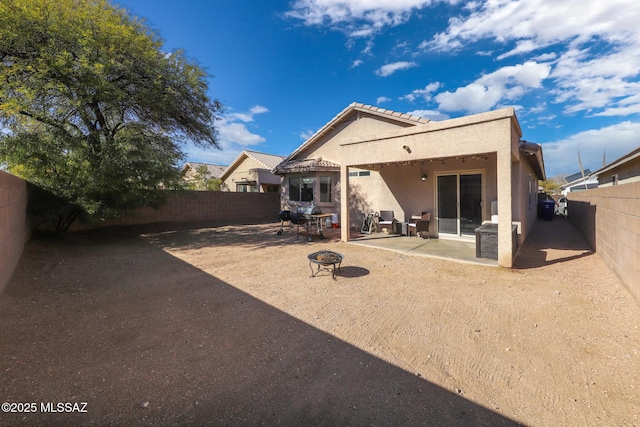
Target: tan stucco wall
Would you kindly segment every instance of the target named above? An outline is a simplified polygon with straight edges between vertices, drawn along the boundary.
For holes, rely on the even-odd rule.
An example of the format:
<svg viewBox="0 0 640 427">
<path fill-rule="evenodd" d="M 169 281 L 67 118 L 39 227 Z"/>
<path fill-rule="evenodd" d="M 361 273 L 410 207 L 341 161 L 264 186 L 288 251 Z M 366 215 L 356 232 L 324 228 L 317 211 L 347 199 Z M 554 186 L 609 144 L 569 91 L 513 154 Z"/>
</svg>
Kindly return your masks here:
<svg viewBox="0 0 640 427">
<path fill-rule="evenodd" d="M 0 293 L 1 293 L 11 277 L 20 258 L 25 244 L 31 233 L 28 223 L 26 213 L 28 198 L 27 182 L 10 174 L 0 171 Z"/>
<path fill-rule="evenodd" d="M 296 158 L 321 158 L 338 164 L 341 157 L 339 146 L 342 142 L 352 140 L 363 135 L 375 135 L 395 130 L 405 125 L 400 126 L 397 122 L 391 122 L 385 119 L 378 118 L 374 118 L 362 113 L 356 121 L 357 114 L 353 113 L 346 122 L 339 123 L 334 129 L 330 129 L 321 139 L 306 151 L 302 151 Z"/>
<path fill-rule="evenodd" d="M 518 231 L 519 243 L 521 246 L 537 218 L 538 188 L 538 179 L 527 162 L 523 161 L 515 164 L 514 171 L 514 191 L 518 193 L 520 197 L 513 197 L 513 216 L 515 225 L 518 225 Z"/>
<path fill-rule="evenodd" d="M 484 197 L 483 220 L 491 220 L 490 202 L 497 199 L 497 194 L 495 166 L 495 153 L 491 153 L 486 160 L 477 160 L 465 159 L 464 163 L 459 159 L 448 159 L 443 166 L 442 161 L 417 161 L 413 165 L 385 166 L 378 172 L 373 170 L 370 177 L 351 177 L 351 195 L 355 194 L 366 202 L 365 206 L 374 211 L 387 210 L 393 210 L 396 218 L 401 221 L 407 221 L 413 213 L 431 212 L 435 221 L 436 211 L 436 178 L 437 174 L 466 173 L 480 173 L 483 177 L 483 191 Z M 420 180 L 423 174 L 427 174 L 427 181 Z M 435 233 L 435 224 L 432 228 L 432 233 Z"/>
</svg>

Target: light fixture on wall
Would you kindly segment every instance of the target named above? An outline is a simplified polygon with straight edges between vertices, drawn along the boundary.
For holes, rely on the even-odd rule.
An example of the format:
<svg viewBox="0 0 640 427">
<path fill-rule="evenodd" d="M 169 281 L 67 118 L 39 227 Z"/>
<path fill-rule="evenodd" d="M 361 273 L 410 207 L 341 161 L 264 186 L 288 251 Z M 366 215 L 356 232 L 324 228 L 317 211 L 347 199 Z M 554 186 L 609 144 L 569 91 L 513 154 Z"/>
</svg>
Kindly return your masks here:
<svg viewBox="0 0 640 427">
<path fill-rule="evenodd" d="M 424 164 L 422 161 L 421 166 L 421 181 L 427 181 L 427 174 L 423 172 L 422 168 Z"/>
<path fill-rule="evenodd" d="M 403 145 L 405 146 L 401 147 L 409 153 L 411 153 L 411 151 L 410 147 L 407 146 L 407 145 Z"/>
</svg>

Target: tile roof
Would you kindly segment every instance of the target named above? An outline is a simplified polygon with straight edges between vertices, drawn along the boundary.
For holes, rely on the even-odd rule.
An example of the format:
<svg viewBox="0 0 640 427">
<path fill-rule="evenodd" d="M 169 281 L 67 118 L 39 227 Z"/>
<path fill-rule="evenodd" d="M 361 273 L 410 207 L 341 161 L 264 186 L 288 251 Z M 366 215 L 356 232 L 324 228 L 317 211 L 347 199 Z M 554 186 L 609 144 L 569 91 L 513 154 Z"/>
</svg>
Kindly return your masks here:
<svg viewBox="0 0 640 427">
<path fill-rule="evenodd" d="M 279 164 L 272 172 L 276 174 L 295 173 L 317 171 L 336 171 L 340 170 L 340 165 L 324 160 L 321 158 L 317 158 L 313 159 L 305 159 L 299 160 L 293 159 Z"/>
<path fill-rule="evenodd" d="M 187 162 L 183 168 L 182 173 L 185 174 L 189 168 L 193 168 L 194 170 L 199 167 L 203 166 L 207 167 L 208 173 L 211 177 L 215 178 L 219 178 L 224 172 L 227 166 L 220 165 L 192 162 Z"/>
</svg>

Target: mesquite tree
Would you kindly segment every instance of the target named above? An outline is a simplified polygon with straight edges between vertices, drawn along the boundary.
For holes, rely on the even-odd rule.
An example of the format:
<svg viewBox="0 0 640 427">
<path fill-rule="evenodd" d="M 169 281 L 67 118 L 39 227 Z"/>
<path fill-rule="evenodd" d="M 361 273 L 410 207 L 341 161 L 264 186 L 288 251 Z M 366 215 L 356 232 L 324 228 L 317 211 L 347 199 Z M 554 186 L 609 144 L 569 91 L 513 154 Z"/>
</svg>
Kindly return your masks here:
<svg viewBox="0 0 640 427">
<path fill-rule="evenodd" d="M 116 216 L 137 207 L 156 204 L 163 192 L 149 191 L 159 184 L 170 185 L 177 179 L 185 141 L 191 141 L 197 145 L 219 149 L 215 125 L 216 115 L 223 110 L 221 104 L 207 95 L 207 75 L 198 65 L 188 59 L 182 51 L 164 52 L 162 39 L 140 19 L 104 0 L 0 0 L 0 162 L 9 170 L 70 203 L 73 208 L 60 210 L 65 228 L 80 214 L 88 214 L 96 218 Z"/>
</svg>

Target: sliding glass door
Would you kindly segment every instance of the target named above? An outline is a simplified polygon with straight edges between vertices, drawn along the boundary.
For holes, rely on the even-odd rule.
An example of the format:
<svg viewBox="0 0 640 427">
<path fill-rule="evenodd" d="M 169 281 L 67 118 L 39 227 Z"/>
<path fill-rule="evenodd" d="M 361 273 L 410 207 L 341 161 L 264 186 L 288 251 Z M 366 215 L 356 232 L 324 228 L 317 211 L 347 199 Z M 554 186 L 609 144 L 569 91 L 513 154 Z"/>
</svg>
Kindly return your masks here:
<svg viewBox="0 0 640 427">
<path fill-rule="evenodd" d="M 437 182 L 438 202 L 438 232 L 448 234 L 458 234 L 458 208 L 457 175 L 445 175 L 443 176 L 438 176 Z"/>
<path fill-rule="evenodd" d="M 482 173 L 457 173 L 437 176 L 437 193 L 438 233 L 448 235 L 475 235 L 475 229 L 482 224 L 482 209 L 483 205 L 482 186 Z"/>
</svg>

